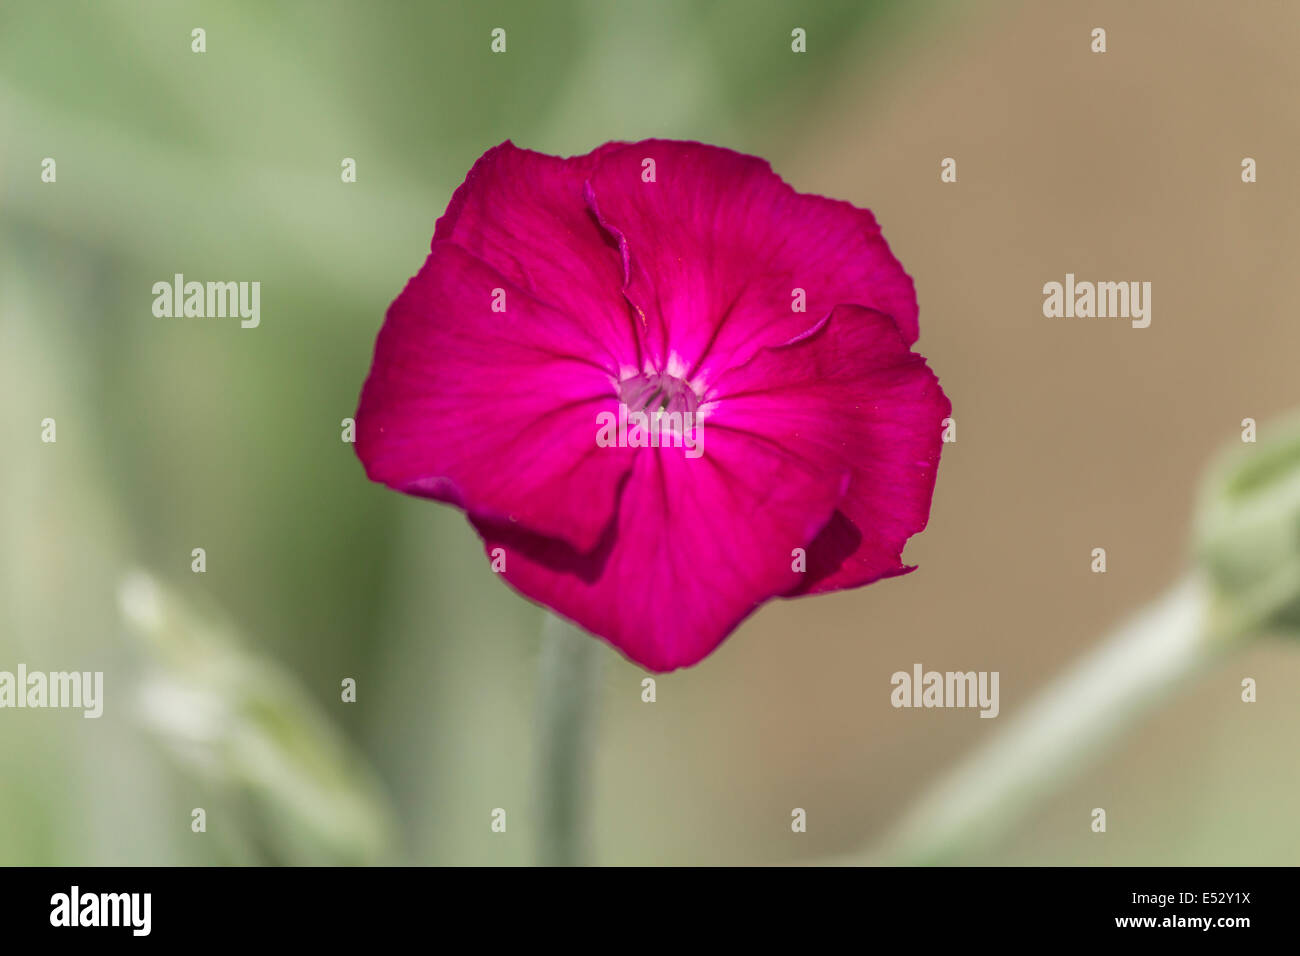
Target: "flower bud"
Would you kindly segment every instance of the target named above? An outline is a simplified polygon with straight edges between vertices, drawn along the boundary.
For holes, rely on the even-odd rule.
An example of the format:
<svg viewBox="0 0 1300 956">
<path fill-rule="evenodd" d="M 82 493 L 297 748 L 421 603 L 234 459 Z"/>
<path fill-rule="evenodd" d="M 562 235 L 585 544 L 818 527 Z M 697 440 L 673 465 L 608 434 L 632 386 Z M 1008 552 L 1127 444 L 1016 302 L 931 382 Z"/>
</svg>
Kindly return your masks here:
<svg viewBox="0 0 1300 956">
<path fill-rule="evenodd" d="M 1214 587 L 1219 623 L 1230 634 L 1266 630 L 1300 634 L 1300 417 L 1261 430 L 1266 439 L 1226 454 L 1213 469 L 1203 489 L 1195 531 L 1195 551 L 1198 562 L 1206 570 Z"/>
</svg>

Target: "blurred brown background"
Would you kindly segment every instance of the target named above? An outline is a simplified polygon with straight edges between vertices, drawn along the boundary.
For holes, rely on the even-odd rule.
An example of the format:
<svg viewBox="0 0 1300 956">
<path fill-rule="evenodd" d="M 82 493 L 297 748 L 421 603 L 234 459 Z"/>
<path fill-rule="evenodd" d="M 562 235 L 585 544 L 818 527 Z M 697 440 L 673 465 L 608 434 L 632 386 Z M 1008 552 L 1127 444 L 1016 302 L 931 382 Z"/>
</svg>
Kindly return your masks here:
<svg viewBox="0 0 1300 956">
<path fill-rule="evenodd" d="M 735 725 L 764 728 L 745 772 L 767 782 L 733 786 L 718 800 L 777 816 L 815 773 L 824 791 L 809 835 L 827 853 L 841 840 L 844 817 L 867 836 L 891 819 L 940 767 L 988 734 L 1045 678 L 1063 668 L 1130 609 L 1160 592 L 1182 572 L 1198 475 L 1222 444 L 1238 441 L 1244 416 L 1265 423 L 1297 405 L 1293 271 L 1300 245 L 1295 168 L 1300 152 L 1294 93 L 1300 86 L 1300 7 L 1290 4 L 1137 3 L 973 5 L 938 16 L 935 33 L 873 58 L 829 91 L 781 169 L 798 185 L 872 206 L 919 289 L 923 350 L 953 400 L 959 441 L 945 448 L 930 527 L 907 551 L 919 572 L 853 594 L 777 607 L 752 622 L 726 649 L 746 667 L 721 712 L 745 711 Z M 1300 783 L 1294 736 L 1300 724 L 1300 648 L 1272 644 L 1241 655 L 1189 687 L 1127 735 L 1116 749 L 1040 804 L 1010 843 L 981 862 L 1078 863 L 1295 863 L 1300 857 L 1300 830 L 1284 810 Z M 887 675 L 916 661 L 937 669 L 1001 670 L 1003 718 L 979 721 L 972 712 L 892 710 L 887 704 Z M 1150 280 L 1154 319 L 1146 330 L 1117 319 L 1045 319 L 1041 287 L 1068 272 L 1083 280 Z M 1086 826 L 1092 806 L 1107 807 L 1110 832 L 1101 839 Z M 1240 703 L 1240 679 L 1260 681 L 1259 703 Z M 1108 573 L 1089 572 L 1093 547 L 1107 548 Z M 939 161 L 957 159 L 958 182 L 940 183 Z M 1090 52 L 1091 29 L 1107 29 L 1108 52 Z M 1241 183 L 1241 159 L 1257 159 L 1258 182 Z"/>
</svg>

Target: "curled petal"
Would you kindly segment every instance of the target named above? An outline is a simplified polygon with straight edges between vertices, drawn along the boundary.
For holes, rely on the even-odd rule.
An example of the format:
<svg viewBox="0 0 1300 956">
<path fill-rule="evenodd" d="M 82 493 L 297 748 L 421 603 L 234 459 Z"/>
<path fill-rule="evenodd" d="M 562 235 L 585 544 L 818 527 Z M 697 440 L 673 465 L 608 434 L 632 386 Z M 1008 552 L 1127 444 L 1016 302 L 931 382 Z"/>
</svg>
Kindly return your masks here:
<svg viewBox="0 0 1300 956">
<path fill-rule="evenodd" d="M 699 143 L 649 140 L 607 150 L 595 162 L 586 199 L 603 225 L 625 242 L 628 258 L 625 292 L 646 320 L 649 356 L 661 370 L 677 360 L 686 364 L 688 376 L 744 362 L 759 347 L 783 343 L 812 329 L 838 304 L 857 304 L 891 316 L 907 345 L 917 339 L 917 307 L 913 283 L 891 252 L 872 214 L 847 203 L 795 192 L 762 159 Z"/>
<path fill-rule="evenodd" d="M 640 364 L 637 322 L 620 291 L 623 279 L 623 257 L 614 238 L 600 226 L 584 202 L 585 181 L 599 159 L 622 144 L 608 144 L 584 156 L 565 159 L 519 148 L 507 141 L 485 153 L 472 168 L 437 225 L 433 242 L 446 241 L 460 246 L 545 304 L 583 321 L 595 346 L 594 356 L 615 367 Z"/>
</svg>

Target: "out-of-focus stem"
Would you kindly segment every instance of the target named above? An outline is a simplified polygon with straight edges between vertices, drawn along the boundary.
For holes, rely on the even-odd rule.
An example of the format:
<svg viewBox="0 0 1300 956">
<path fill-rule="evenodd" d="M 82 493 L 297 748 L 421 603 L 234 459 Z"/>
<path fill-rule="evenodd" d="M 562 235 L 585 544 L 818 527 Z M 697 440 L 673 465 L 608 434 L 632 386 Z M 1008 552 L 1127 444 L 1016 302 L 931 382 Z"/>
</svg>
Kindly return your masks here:
<svg viewBox="0 0 1300 956">
<path fill-rule="evenodd" d="M 1189 577 L 1129 619 L 1075 666 L 1046 687 L 985 745 L 975 749 L 933 787 L 863 863 L 924 864 L 949 862 L 956 854 L 993 841 L 1013 824 L 1033 798 L 1078 768 L 1093 750 L 1161 697 L 1166 690 L 1196 671 L 1226 645 L 1213 628 L 1208 589 L 1199 577 Z"/>
<path fill-rule="evenodd" d="M 538 862 L 543 865 L 567 866 L 587 863 L 590 767 L 599 703 L 598 695 L 601 655 L 604 650 L 602 644 L 553 614 L 547 613 L 543 624 L 538 691 L 538 737 L 536 774 L 538 805 Z"/>
</svg>

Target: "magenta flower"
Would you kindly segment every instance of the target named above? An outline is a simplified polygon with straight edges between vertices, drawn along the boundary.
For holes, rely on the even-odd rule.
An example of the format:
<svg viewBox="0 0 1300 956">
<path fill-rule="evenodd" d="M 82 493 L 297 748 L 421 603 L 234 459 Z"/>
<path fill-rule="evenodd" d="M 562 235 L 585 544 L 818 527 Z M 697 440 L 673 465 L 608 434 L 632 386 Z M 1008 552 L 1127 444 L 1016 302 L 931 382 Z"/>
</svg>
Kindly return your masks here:
<svg viewBox="0 0 1300 956">
<path fill-rule="evenodd" d="M 403 492 L 449 502 L 465 511 L 502 576 L 517 590 L 578 623 L 650 670 L 665 671 L 699 662 L 767 599 L 850 588 L 914 570 L 900 561 L 903 546 L 927 521 L 949 402 L 923 359 L 909 350 L 919 334 L 913 282 L 891 253 L 872 215 L 847 203 L 797 193 L 758 158 L 692 142 L 651 140 L 633 144 L 609 143 L 585 156 L 563 159 L 500 144 L 480 157 L 437 224 L 429 258 L 388 310 L 357 412 L 357 452 L 370 478 Z"/>
</svg>

